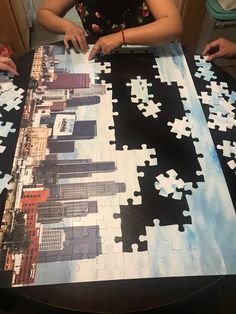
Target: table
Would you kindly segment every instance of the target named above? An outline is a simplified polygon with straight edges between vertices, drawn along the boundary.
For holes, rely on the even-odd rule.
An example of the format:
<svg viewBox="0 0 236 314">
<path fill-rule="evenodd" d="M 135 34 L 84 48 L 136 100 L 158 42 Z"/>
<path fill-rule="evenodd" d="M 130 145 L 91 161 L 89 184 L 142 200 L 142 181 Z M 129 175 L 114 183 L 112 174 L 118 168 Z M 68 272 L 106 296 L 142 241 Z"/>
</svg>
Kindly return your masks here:
<svg viewBox="0 0 236 314">
<path fill-rule="evenodd" d="M 75 310 L 97 312 L 123 312 L 144 310 L 152 308 L 158 308 L 165 305 L 169 305 L 187 298 L 192 295 L 205 289 L 210 286 L 219 282 L 222 276 L 205 276 L 195 277 L 187 276 L 189 277 L 140 279 L 126 280 L 104 281 L 85 283 L 30 287 L 18 288 L 14 289 L 17 293 L 37 300 L 47 304 L 63 308 Z M 28 80 L 33 54 L 29 53 L 17 60 L 19 71 L 22 75 L 16 83 L 20 86 L 26 89 L 28 85 Z M 228 82 L 229 86 L 234 86 L 234 81 L 225 73 L 218 69 L 214 68 L 215 72 L 220 76 L 222 80 Z M 189 66 L 192 72 L 195 73 L 195 66 L 191 56 L 189 56 Z M 204 82 L 196 78 L 196 86 L 201 92 Z M 19 126 L 20 121 L 20 117 L 18 116 L 16 122 Z M 231 183 L 233 186 L 234 180 L 232 175 Z M 11 150 L 14 151 L 14 146 Z M 9 164 L 8 169 L 11 169 Z"/>
</svg>

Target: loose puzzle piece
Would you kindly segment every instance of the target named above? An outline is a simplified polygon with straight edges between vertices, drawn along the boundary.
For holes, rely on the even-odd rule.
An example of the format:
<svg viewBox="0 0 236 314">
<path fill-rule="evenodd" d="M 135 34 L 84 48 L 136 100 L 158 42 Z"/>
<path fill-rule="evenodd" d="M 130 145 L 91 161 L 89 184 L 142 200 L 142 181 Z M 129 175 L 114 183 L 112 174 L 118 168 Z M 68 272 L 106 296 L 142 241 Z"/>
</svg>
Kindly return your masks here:
<svg viewBox="0 0 236 314">
<path fill-rule="evenodd" d="M 234 103 L 236 102 L 236 92 L 234 91 L 232 91 L 230 95 L 229 94 L 230 100 L 233 104 Z"/>
<path fill-rule="evenodd" d="M 151 83 L 147 83 L 147 80 L 145 79 L 141 79 L 141 76 L 137 76 L 137 79 L 131 79 L 131 83 L 126 83 L 126 86 L 130 86 L 131 88 L 131 101 L 134 103 L 140 103 L 138 102 L 148 103 L 151 97 L 152 99 L 153 97 L 153 95 L 149 95 L 148 91 L 148 87 L 153 85 Z"/>
<path fill-rule="evenodd" d="M 3 146 L 1 145 L 2 141 L 0 138 L 0 154 L 4 152 L 6 148 L 6 146 Z"/>
<path fill-rule="evenodd" d="M 216 94 L 220 96 L 223 95 L 230 97 L 228 96 L 230 96 L 228 88 L 228 84 L 225 82 L 220 82 L 219 84 L 216 82 L 210 82 L 210 85 L 205 86 L 210 89 L 211 89 L 212 94 Z"/>
<path fill-rule="evenodd" d="M 4 126 L 2 121 L 0 121 L 0 137 L 7 137 L 9 133 L 15 133 L 16 129 L 12 128 L 13 124 L 12 122 L 6 122 Z"/>
<path fill-rule="evenodd" d="M 13 85 L 10 89 L 0 94 L 0 106 L 3 106 L 5 110 L 9 112 L 10 111 L 13 109 L 17 110 L 21 109 L 19 105 L 22 101 L 24 90 L 20 88 L 18 89 L 17 90 L 17 86 Z"/>
<path fill-rule="evenodd" d="M 236 142 L 232 142 L 225 140 L 223 140 L 223 145 L 217 145 L 217 147 L 219 150 L 223 150 L 223 156 L 228 157 L 232 157 L 236 158 Z"/>
<path fill-rule="evenodd" d="M 144 104 L 142 103 L 137 106 L 138 108 L 142 113 L 145 117 L 153 116 L 151 117 L 155 118 L 158 118 L 158 113 L 162 110 L 158 108 L 163 104 L 159 103 L 154 103 L 153 100 L 149 100 L 147 104 Z"/>
<path fill-rule="evenodd" d="M 213 74 L 215 74 L 214 71 L 210 70 L 211 66 L 212 67 L 211 63 L 207 61 L 207 57 L 195 56 L 194 57 L 196 65 L 198 68 L 197 72 L 193 75 L 195 75 L 195 77 L 201 78 L 207 81 L 218 78 Z"/>
<path fill-rule="evenodd" d="M 192 125 L 192 124 L 187 117 L 183 117 L 183 120 L 177 119 L 176 118 L 174 122 L 168 122 L 167 125 L 172 127 L 171 130 L 172 133 L 176 133 L 177 135 L 176 137 L 179 139 L 181 139 L 183 135 L 184 136 L 189 137 L 191 133 Z"/>
<path fill-rule="evenodd" d="M 230 169 L 235 170 L 235 174 L 236 172 L 236 162 L 233 160 L 231 160 L 227 163 L 230 168 Z"/>
<path fill-rule="evenodd" d="M 214 79 L 218 78 L 215 76 L 213 71 L 212 71 L 208 68 L 200 67 L 199 69 L 198 67 L 198 71 L 194 74 L 195 77 L 205 79 L 203 80 L 209 81 L 213 79 Z"/>
<path fill-rule="evenodd" d="M 210 114 L 209 116 L 208 127 L 212 129 L 218 129 L 218 130 L 226 132 L 227 130 L 228 129 L 232 129 L 235 125 L 236 127 L 236 121 L 234 116 L 233 115 L 229 115 L 223 116 L 221 113 L 217 112 L 216 114 Z"/>
<path fill-rule="evenodd" d="M 0 195 L 4 189 L 10 189 L 10 183 L 9 183 L 12 178 L 12 176 L 8 174 L 3 174 L 5 175 L 1 178 L 0 176 Z M 0 170 L 0 175 L 2 175 L 2 173 Z"/>
<path fill-rule="evenodd" d="M 180 192 L 176 191 L 176 188 L 180 189 L 184 188 L 185 183 L 181 178 L 177 179 L 176 179 L 178 175 L 174 169 L 173 169 L 166 171 L 167 176 L 165 176 L 162 174 L 157 176 L 156 178 L 157 180 L 154 185 L 155 185 L 155 188 L 160 191 L 159 194 L 164 197 L 168 197 L 170 195 L 168 194 L 173 194 L 172 198 L 179 200 L 182 198 L 182 192 Z"/>
<path fill-rule="evenodd" d="M 235 109 L 236 108 L 232 105 L 232 101 L 228 100 L 227 100 L 221 96 L 217 95 L 219 94 L 214 94 L 210 95 L 206 92 L 201 92 L 201 96 L 199 98 L 203 104 L 206 104 L 210 106 L 210 112 L 215 113 L 219 112 L 220 113 L 225 114 L 233 114 L 233 112 Z"/>
</svg>

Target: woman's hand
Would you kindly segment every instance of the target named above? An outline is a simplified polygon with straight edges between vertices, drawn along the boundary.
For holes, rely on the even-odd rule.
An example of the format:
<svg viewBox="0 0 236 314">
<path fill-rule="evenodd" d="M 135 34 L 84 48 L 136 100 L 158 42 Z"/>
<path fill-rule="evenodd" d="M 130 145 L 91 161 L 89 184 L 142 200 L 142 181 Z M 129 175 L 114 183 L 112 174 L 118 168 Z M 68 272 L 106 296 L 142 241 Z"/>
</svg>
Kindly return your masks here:
<svg viewBox="0 0 236 314">
<path fill-rule="evenodd" d="M 16 65 L 12 60 L 11 58 L 7 57 L 0 56 L 0 70 L 5 71 L 7 71 L 16 75 L 20 75 L 19 74 L 17 71 Z"/>
<path fill-rule="evenodd" d="M 118 48 L 122 46 L 123 42 L 122 32 L 118 32 L 116 33 L 110 34 L 99 38 L 95 44 L 89 55 L 88 59 L 89 61 L 93 59 L 97 53 L 102 53 L 100 54 L 106 55 L 110 54 L 113 50 Z"/>
<path fill-rule="evenodd" d="M 70 21 L 66 20 L 65 20 L 63 24 L 65 36 L 64 39 L 65 48 L 68 49 L 69 47 L 69 42 L 70 40 L 73 46 L 76 51 L 80 51 L 80 49 L 83 53 L 87 53 L 88 49 L 88 46 L 85 33 L 83 29 L 78 25 Z"/>
<path fill-rule="evenodd" d="M 231 58 L 236 57 L 236 44 L 231 41 L 227 40 L 223 38 L 220 38 L 208 44 L 205 48 L 203 52 L 203 56 L 208 56 L 208 60 L 211 61 L 217 58 L 223 57 L 224 58 Z"/>
</svg>

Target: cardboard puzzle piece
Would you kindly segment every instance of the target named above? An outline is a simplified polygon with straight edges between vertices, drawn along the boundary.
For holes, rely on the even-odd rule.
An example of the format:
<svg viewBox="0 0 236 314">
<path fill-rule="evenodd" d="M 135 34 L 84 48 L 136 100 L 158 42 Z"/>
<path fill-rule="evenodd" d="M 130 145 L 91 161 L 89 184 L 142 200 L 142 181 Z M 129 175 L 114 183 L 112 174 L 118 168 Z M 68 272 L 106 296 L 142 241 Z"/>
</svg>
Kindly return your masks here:
<svg viewBox="0 0 236 314">
<path fill-rule="evenodd" d="M 208 120 L 208 127 L 212 129 L 217 129 L 220 131 L 226 132 L 227 130 L 228 129 L 232 129 L 235 125 L 236 127 L 236 120 L 234 116 L 232 115 L 227 115 L 225 116 L 218 112 L 215 114 L 210 114 Z"/>
<path fill-rule="evenodd" d="M 159 108 L 162 104 L 160 102 L 156 103 L 153 102 L 153 100 L 149 100 L 147 104 L 144 104 L 142 103 L 137 106 L 138 108 L 142 113 L 145 117 L 153 116 L 151 117 L 155 118 L 158 118 L 158 113 L 162 110 Z"/>
<path fill-rule="evenodd" d="M 195 63 L 198 68 L 196 73 L 194 75 L 195 77 L 204 79 L 204 80 L 208 81 L 218 78 L 213 74 L 215 74 L 214 71 L 211 70 L 212 65 L 211 63 L 207 61 L 207 57 L 202 57 L 198 55 L 196 56 L 194 56 Z"/>
<path fill-rule="evenodd" d="M 178 175 L 176 171 L 173 169 L 171 169 L 166 172 L 166 175 L 161 174 L 156 177 L 156 181 L 157 180 L 154 184 L 155 188 L 160 191 L 159 194 L 160 195 L 164 197 L 168 197 L 171 194 L 173 194 L 171 198 L 179 200 L 182 198 L 182 192 L 179 192 L 175 189 L 180 189 L 184 188 L 185 182 L 180 178 L 177 179 Z"/>
<path fill-rule="evenodd" d="M 147 80 L 145 79 L 141 79 L 141 76 L 137 76 L 137 78 L 135 79 L 131 79 L 131 83 L 126 83 L 126 87 L 127 86 L 131 87 L 131 101 L 134 103 L 140 103 L 140 102 L 144 103 L 148 103 L 150 99 L 154 97 L 153 95 L 149 95 L 148 91 L 148 87 L 153 85 L 151 83 L 147 83 Z"/>
<path fill-rule="evenodd" d="M 187 117 L 182 117 L 184 118 L 181 120 L 176 118 L 174 122 L 168 122 L 167 125 L 172 127 L 171 130 L 172 133 L 177 133 L 176 138 L 181 139 L 183 135 L 184 136 L 189 137 L 191 133 L 192 125 L 192 124 Z"/>
<path fill-rule="evenodd" d="M 205 67 L 203 66 L 210 68 L 212 67 L 212 64 L 208 61 L 208 57 L 206 56 L 194 55 L 194 57 L 195 63 L 197 67 Z"/>
<path fill-rule="evenodd" d="M 227 163 L 231 170 L 235 170 L 235 174 L 236 172 L 236 161 L 232 160 L 231 160 Z"/>
<path fill-rule="evenodd" d="M 0 150 L 0 154 L 4 152 L 6 148 L 6 146 L 1 145 L 2 144 L 2 140 L 0 138 Z"/>
<path fill-rule="evenodd" d="M 232 91 L 229 96 L 229 100 L 233 103 L 235 103 L 236 101 L 236 92 L 234 91 Z"/>
<path fill-rule="evenodd" d="M 22 101 L 24 90 L 20 88 L 18 89 L 17 90 L 17 86 L 13 85 L 10 89 L 0 94 L 0 106 L 4 107 L 4 110 L 8 111 L 8 112 L 12 110 L 12 109 L 19 110 L 20 108 L 19 104 L 22 102 Z"/>
<path fill-rule="evenodd" d="M 232 157 L 236 158 L 236 142 L 232 142 L 225 140 L 223 140 L 223 145 L 217 145 L 217 147 L 218 149 L 223 151 L 223 156 L 228 157 Z"/>
<path fill-rule="evenodd" d="M 10 188 L 10 183 L 9 183 L 12 178 L 12 176 L 8 174 L 3 174 L 5 175 L 1 178 L 0 176 L 0 194 L 2 193 L 4 189 L 5 189 L 9 190 Z M 2 175 L 2 173 L 0 170 L 0 175 Z"/>
<path fill-rule="evenodd" d="M 94 63 L 95 69 L 95 73 L 111 73 L 111 63 L 109 62 L 96 62 Z"/>
<path fill-rule="evenodd" d="M 7 137 L 9 133 L 15 133 L 16 129 L 12 128 L 13 124 L 12 122 L 6 122 L 4 126 L 3 121 L 0 121 L 0 137 Z"/>
<path fill-rule="evenodd" d="M 232 105 L 232 101 L 228 100 L 227 101 L 224 97 L 217 95 L 219 94 L 214 94 L 210 95 L 206 92 L 201 92 L 201 96 L 199 96 L 199 98 L 203 104 L 206 104 L 210 106 L 210 112 L 215 113 L 220 112 L 218 113 L 227 114 L 233 114 L 233 112 L 235 109 L 236 108 Z"/>
<path fill-rule="evenodd" d="M 0 93 L 3 92 L 8 91 L 13 85 L 13 79 L 10 77 L 13 77 L 13 74 L 9 73 L 6 74 L 2 72 L 0 74 Z"/>
<path fill-rule="evenodd" d="M 7 137 L 9 133 L 15 133 L 16 129 L 12 128 L 13 124 L 12 122 L 5 122 L 5 124 L 3 124 L 4 122 L 0 120 L 0 137 Z"/>
<path fill-rule="evenodd" d="M 230 97 L 228 96 L 230 96 L 228 88 L 228 84 L 225 82 L 220 82 L 219 84 L 216 82 L 210 82 L 210 85 L 205 86 L 210 89 L 212 94 L 223 95 Z"/>
</svg>

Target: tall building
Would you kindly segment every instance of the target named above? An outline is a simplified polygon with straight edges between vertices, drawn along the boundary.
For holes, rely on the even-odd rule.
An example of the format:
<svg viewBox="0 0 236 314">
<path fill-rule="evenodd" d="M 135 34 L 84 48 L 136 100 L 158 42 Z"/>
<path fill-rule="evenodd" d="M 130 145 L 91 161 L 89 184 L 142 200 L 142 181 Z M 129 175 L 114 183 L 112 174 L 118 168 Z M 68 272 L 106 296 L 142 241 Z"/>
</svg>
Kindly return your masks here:
<svg viewBox="0 0 236 314">
<path fill-rule="evenodd" d="M 81 139 L 93 139 L 97 134 L 96 121 L 90 120 L 92 121 L 75 121 L 73 131 L 71 135 L 65 135 L 57 136 L 58 140 L 63 141 L 73 141 Z"/>
<path fill-rule="evenodd" d="M 92 213 L 96 213 L 98 212 L 97 203 L 96 201 L 75 201 L 65 202 L 63 203 L 59 201 L 58 202 L 54 201 L 46 201 L 48 202 L 38 204 L 37 221 L 43 224 L 58 223 L 60 222 L 65 218 L 82 217 Z"/>
<path fill-rule="evenodd" d="M 42 162 L 40 167 L 36 168 L 34 175 L 35 181 L 43 183 L 45 187 L 55 184 L 57 184 L 59 179 L 71 178 L 82 177 L 88 177 L 95 173 L 103 173 L 112 172 L 116 170 L 116 166 L 114 161 L 106 161 L 94 162 L 89 159 L 83 160 L 85 159 L 67 160 L 51 160 L 47 159 Z"/>
<path fill-rule="evenodd" d="M 43 230 L 39 247 L 38 263 L 58 262 L 74 260 L 90 259 L 95 257 L 102 253 L 101 238 L 99 234 L 99 226 L 79 226 L 77 227 L 70 227 L 53 229 L 45 228 Z"/>
<path fill-rule="evenodd" d="M 104 84 L 92 84 L 87 88 L 75 88 L 70 95 L 70 98 L 75 98 L 83 96 L 91 96 L 102 95 L 106 93 L 106 88 Z"/>
<path fill-rule="evenodd" d="M 117 183 L 114 181 L 102 181 L 100 182 L 75 183 L 71 184 L 60 184 L 52 186 L 50 190 L 49 200 L 68 200 L 87 199 L 90 197 L 111 196 L 120 193 L 125 192 L 126 188 L 125 183 Z"/>
<path fill-rule="evenodd" d="M 53 82 L 45 82 L 44 85 L 45 85 L 50 89 L 67 89 L 84 88 L 88 88 L 90 84 L 90 79 L 89 74 L 85 73 L 57 73 Z"/>
<path fill-rule="evenodd" d="M 82 106 L 93 105 L 98 104 L 100 101 L 100 97 L 95 95 L 96 96 L 89 96 L 75 97 L 67 100 L 67 104 L 69 108 L 74 107 Z"/>
<path fill-rule="evenodd" d="M 69 142 L 59 141 L 57 139 L 53 140 L 54 139 L 49 139 L 48 143 L 48 147 L 49 149 L 51 154 L 58 153 L 70 153 L 74 152 L 75 146 L 74 142 L 73 141 Z"/>
</svg>

